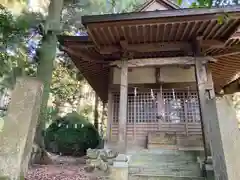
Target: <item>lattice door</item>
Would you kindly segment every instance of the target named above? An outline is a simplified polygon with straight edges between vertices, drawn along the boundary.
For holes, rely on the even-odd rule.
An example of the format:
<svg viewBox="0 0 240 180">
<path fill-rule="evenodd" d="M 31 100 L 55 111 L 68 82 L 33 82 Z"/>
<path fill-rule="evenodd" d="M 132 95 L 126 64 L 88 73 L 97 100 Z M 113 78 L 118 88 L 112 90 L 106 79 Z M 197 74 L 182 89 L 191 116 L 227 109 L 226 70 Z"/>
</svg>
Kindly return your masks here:
<svg viewBox="0 0 240 180">
<path fill-rule="evenodd" d="M 154 91 L 154 95 L 153 98 L 150 92 L 138 92 L 136 96 L 132 93 L 128 93 L 127 133 L 129 137 L 134 137 L 137 139 L 144 139 L 150 131 L 174 131 L 188 134 L 189 129 L 194 128 L 198 129 L 197 132 L 201 131 L 199 107 L 197 93 L 196 91 L 174 91 L 174 93 L 170 90 L 163 90 L 162 99 L 158 99 L 159 91 Z M 118 130 L 119 104 L 119 93 L 113 93 L 113 114 L 112 135 L 117 136 Z M 163 104 L 163 115 L 159 110 L 158 106 L 161 104 Z"/>
</svg>

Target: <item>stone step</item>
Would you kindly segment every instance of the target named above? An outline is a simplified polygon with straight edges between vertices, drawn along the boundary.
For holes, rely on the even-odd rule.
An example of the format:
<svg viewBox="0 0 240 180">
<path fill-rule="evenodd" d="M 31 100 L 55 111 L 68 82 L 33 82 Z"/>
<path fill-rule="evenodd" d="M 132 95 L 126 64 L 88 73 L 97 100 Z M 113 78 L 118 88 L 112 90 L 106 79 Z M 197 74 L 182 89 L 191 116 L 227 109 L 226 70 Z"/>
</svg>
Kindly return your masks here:
<svg viewBox="0 0 240 180">
<path fill-rule="evenodd" d="M 161 154 L 177 154 L 175 155 L 180 154 L 178 155 L 185 154 L 194 154 L 198 153 L 198 151 L 196 152 L 195 150 L 185 151 L 186 150 L 170 149 L 161 148 L 157 149 L 144 149 L 136 151 L 132 151 L 132 153 L 131 152 L 131 150 L 129 154 L 131 155 L 132 154 L 135 154 L 136 152 L 142 154 L 146 153 Z"/>
<path fill-rule="evenodd" d="M 161 169 L 172 168 L 176 169 L 176 168 L 181 170 L 192 169 L 196 169 L 200 168 L 200 165 L 198 163 L 192 162 L 181 162 L 175 161 L 177 162 L 165 163 L 167 162 L 154 163 L 150 164 L 149 162 L 149 164 L 145 163 L 139 164 L 133 164 L 129 165 L 129 168 L 146 168 L 144 169 L 148 168 Z"/>
<path fill-rule="evenodd" d="M 150 167 L 146 168 L 142 167 L 129 167 L 129 174 L 134 174 L 132 175 L 139 174 L 148 174 L 157 175 L 162 176 L 160 175 L 169 176 L 188 176 L 201 177 L 201 172 L 200 168 L 196 165 L 192 165 L 192 166 L 193 167 L 189 166 L 185 168 L 180 166 L 170 167 Z"/>
<path fill-rule="evenodd" d="M 166 151 L 168 152 L 156 153 L 152 152 L 144 153 L 140 153 L 132 155 L 130 159 L 129 165 L 138 164 L 149 164 L 147 163 L 151 164 L 156 162 L 157 163 L 162 163 L 181 162 L 197 162 L 197 154 L 195 153 L 187 152 L 189 153 L 183 152 L 170 152 Z"/>
<path fill-rule="evenodd" d="M 150 154 L 152 155 L 142 155 L 132 156 L 129 163 L 132 164 L 140 164 L 144 162 L 146 163 L 150 163 L 151 164 L 153 162 L 161 163 L 162 162 L 166 163 L 177 162 L 197 162 L 197 157 L 192 156 L 176 155 L 154 155 Z"/>
<path fill-rule="evenodd" d="M 176 176 L 156 176 L 149 174 L 138 174 L 136 175 L 131 175 L 129 176 L 129 180 L 205 180 L 205 178 L 203 177 L 199 177 L 183 176 L 182 177 Z"/>
<path fill-rule="evenodd" d="M 145 153 L 141 152 L 137 154 L 131 156 L 129 164 L 129 174 L 135 175 L 138 174 L 150 174 L 158 176 L 172 176 L 197 177 L 201 177 L 201 172 L 200 165 L 197 161 L 197 157 L 196 153 L 188 152 L 180 151 L 182 152 L 176 151 L 161 151 L 163 152 L 157 151 L 159 152 L 151 152 Z"/>
</svg>

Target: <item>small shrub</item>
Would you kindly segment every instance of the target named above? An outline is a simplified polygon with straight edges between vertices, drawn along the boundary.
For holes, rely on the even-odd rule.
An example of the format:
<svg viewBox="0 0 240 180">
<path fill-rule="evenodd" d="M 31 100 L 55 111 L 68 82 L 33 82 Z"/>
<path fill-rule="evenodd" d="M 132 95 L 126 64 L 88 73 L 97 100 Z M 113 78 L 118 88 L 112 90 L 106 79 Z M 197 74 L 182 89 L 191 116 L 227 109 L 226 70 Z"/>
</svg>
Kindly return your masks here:
<svg viewBox="0 0 240 180">
<path fill-rule="evenodd" d="M 80 156 L 85 155 L 88 148 L 95 148 L 99 145 L 100 141 L 100 137 L 99 134 L 93 125 L 90 123 L 83 117 L 74 112 L 74 113 L 67 114 L 65 117 L 55 120 L 46 130 L 44 139 L 46 147 L 46 150 L 53 153 L 65 155 Z"/>
</svg>

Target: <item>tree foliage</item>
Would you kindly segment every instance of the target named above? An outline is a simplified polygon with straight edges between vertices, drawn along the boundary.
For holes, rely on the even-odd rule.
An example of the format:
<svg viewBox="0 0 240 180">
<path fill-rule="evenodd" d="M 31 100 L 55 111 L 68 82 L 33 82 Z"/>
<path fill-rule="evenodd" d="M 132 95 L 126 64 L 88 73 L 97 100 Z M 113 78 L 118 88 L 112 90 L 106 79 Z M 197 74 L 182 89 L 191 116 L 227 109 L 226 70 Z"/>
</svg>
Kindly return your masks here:
<svg viewBox="0 0 240 180">
<path fill-rule="evenodd" d="M 26 70 L 27 73 L 32 73 L 33 66 L 29 62 L 28 54 L 28 49 L 29 41 L 32 37 L 34 32 L 36 31 L 36 27 L 39 22 L 42 21 L 42 16 L 39 14 L 31 13 L 26 11 L 19 15 L 14 15 L 4 7 L 0 5 L 0 68 L 0 77 L 2 77 L 0 82 L 2 86 L 11 87 L 14 85 L 14 81 L 16 76 L 21 75 Z"/>
<path fill-rule="evenodd" d="M 239 5 L 239 1 L 237 0 L 177 0 L 176 3 L 183 7 L 187 8 L 191 7 L 189 8 L 201 8 L 206 7 L 210 8 L 215 7 L 222 7 L 235 5 Z"/>
<path fill-rule="evenodd" d="M 73 105 L 75 101 L 78 100 L 79 93 L 78 93 L 81 88 L 81 83 L 79 80 L 78 71 L 74 65 L 71 64 L 73 63 L 66 58 L 62 59 L 64 60 L 57 60 L 59 61 L 55 63 L 55 65 L 52 78 L 51 89 L 51 93 L 54 94 L 55 101 L 60 102 L 67 102 Z"/>
</svg>

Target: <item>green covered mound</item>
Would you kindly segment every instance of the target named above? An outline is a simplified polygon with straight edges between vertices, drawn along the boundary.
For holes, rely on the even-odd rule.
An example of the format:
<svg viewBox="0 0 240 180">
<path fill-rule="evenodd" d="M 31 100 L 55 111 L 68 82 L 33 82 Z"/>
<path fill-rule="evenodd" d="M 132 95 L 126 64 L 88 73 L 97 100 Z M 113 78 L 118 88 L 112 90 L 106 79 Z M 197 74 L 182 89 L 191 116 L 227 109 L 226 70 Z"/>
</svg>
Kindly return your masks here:
<svg viewBox="0 0 240 180">
<path fill-rule="evenodd" d="M 86 154 L 86 150 L 89 148 L 95 148 L 99 145 L 100 141 L 100 137 L 99 134 L 92 124 L 88 122 L 85 118 L 75 112 L 69 114 L 62 118 L 60 118 L 53 122 L 46 130 L 44 139 L 46 148 L 47 151 L 50 152 L 58 154 L 76 156 L 82 156 Z"/>
</svg>

